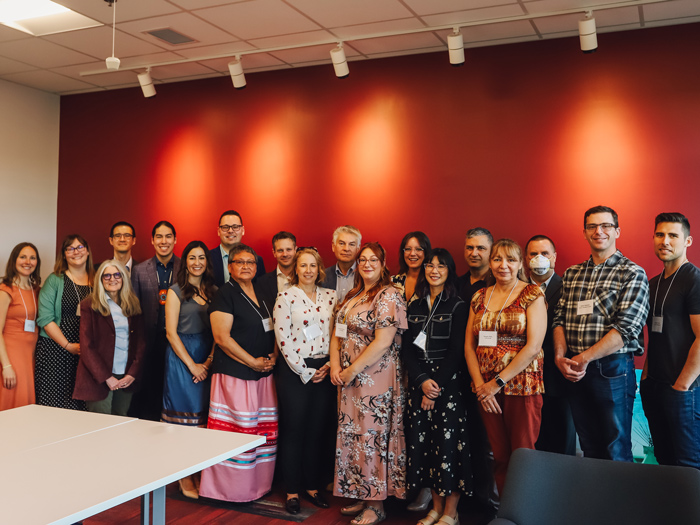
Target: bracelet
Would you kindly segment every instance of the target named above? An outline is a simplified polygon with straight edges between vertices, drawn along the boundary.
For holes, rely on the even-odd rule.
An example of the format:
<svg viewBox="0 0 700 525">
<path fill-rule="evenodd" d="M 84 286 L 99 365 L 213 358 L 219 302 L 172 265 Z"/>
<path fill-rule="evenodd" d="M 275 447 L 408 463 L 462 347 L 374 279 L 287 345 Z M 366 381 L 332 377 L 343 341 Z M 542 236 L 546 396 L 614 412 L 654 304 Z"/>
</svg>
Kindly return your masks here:
<svg viewBox="0 0 700 525">
<path fill-rule="evenodd" d="M 67 347 L 70 343 L 68 340 L 65 346 L 62 347 L 65 349 L 67 349 Z"/>
<path fill-rule="evenodd" d="M 12 368 L 12 366 L 10 363 L 9 365 L 5 365 L 3 366 L 3 370 L 7 369 L 8 368 Z"/>
</svg>

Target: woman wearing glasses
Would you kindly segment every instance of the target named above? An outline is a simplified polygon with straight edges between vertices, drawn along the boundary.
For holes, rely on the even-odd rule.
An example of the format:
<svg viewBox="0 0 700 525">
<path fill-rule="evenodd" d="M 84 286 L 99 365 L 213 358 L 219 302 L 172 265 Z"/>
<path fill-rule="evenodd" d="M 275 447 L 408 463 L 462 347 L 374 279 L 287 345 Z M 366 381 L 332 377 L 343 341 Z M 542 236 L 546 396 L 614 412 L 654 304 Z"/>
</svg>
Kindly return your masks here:
<svg viewBox="0 0 700 525">
<path fill-rule="evenodd" d="M 518 448 L 534 448 L 539 433 L 543 391 L 543 356 L 542 345 L 546 331 L 547 315 L 544 294 L 538 285 L 529 284 L 524 280 L 522 251 L 519 245 L 510 239 L 501 239 L 493 245 L 490 260 L 490 267 L 496 283 L 477 292 L 472 299 L 465 340 L 465 354 L 474 392 L 480 404 L 480 411 L 494 455 L 494 475 L 499 493 L 502 493 L 511 452 Z"/>
<path fill-rule="evenodd" d="M 38 334 L 36 327 L 37 309 L 37 297 L 41 282 L 39 254 L 35 246 L 27 242 L 23 242 L 14 247 L 8 260 L 5 274 L 0 287 L 0 312 L 0 364 L 2 368 L 2 381 L 0 385 L 0 411 L 23 406 L 35 403 L 34 368 L 34 357 Z"/>
<path fill-rule="evenodd" d="M 131 286 L 126 267 L 113 258 L 102 263 L 97 270 L 94 288 L 90 296 L 81 302 L 80 342 L 81 349 L 73 398 L 85 401 L 89 411 L 94 412 L 126 416 L 132 397 L 132 384 L 137 380 L 145 347 L 143 319 L 139 302 Z"/>
<path fill-rule="evenodd" d="M 91 293 L 94 275 L 94 269 L 88 243 L 82 236 L 74 234 L 64 238 L 55 263 L 54 272 L 47 279 L 40 292 L 37 323 L 41 329 L 36 352 L 35 377 L 36 397 L 37 404 L 62 408 L 85 410 L 85 402 L 72 398 L 80 351 L 79 335 L 80 323 L 80 302 Z"/>
<path fill-rule="evenodd" d="M 463 354 L 465 333 L 469 307 L 457 296 L 455 263 L 450 253 L 443 248 L 436 248 L 428 255 L 424 270 L 419 277 L 416 289 L 417 299 L 408 306 L 408 330 L 403 334 L 402 357 L 407 370 L 409 382 L 406 437 L 408 454 L 407 481 L 408 490 L 415 491 L 422 487 L 429 487 L 432 492 L 433 508 L 424 519 L 418 522 L 422 525 L 453 525 L 458 522 L 457 507 L 461 493 L 469 493 L 472 487 L 465 404 L 462 394 L 467 376 Z"/>
<path fill-rule="evenodd" d="M 399 356 L 402 332 L 407 328 L 405 302 L 398 289 L 391 284 L 386 262 L 386 254 L 380 243 L 364 244 L 360 252 L 354 288 L 349 291 L 336 313 L 334 334 L 330 347 L 331 381 L 339 387 L 338 422 L 334 495 L 361 500 L 340 510 L 343 515 L 357 515 L 350 523 L 365 525 L 377 523 L 385 519 L 383 501 L 389 496 L 405 498 L 405 479 L 406 455 L 403 425 L 404 391 L 401 383 L 402 371 Z"/>
<path fill-rule="evenodd" d="M 271 375 L 276 360 L 275 343 L 271 314 L 273 305 L 264 304 L 252 282 L 256 272 L 256 254 L 252 248 L 240 243 L 230 249 L 228 270 L 232 278 L 218 290 L 209 309 L 212 332 L 216 343 L 211 371 L 211 389 L 208 428 L 267 437 L 267 443 L 202 471 L 199 495 L 227 501 L 244 502 L 258 499 L 270 490 L 274 471 L 277 443 L 277 404 L 274 381 Z"/>
<path fill-rule="evenodd" d="M 431 246 L 430 241 L 427 235 L 421 231 L 414 231 L 406 234 L 400 243 L 399 254 L 399 265 L 400 273 L 392 276 L 391 281 L 402 293 L 409 305 L 415 298 L 415 289 L 418 277 L 422 270 L 425 262 L 425 257 L 431 250 Z"/>
</svg>

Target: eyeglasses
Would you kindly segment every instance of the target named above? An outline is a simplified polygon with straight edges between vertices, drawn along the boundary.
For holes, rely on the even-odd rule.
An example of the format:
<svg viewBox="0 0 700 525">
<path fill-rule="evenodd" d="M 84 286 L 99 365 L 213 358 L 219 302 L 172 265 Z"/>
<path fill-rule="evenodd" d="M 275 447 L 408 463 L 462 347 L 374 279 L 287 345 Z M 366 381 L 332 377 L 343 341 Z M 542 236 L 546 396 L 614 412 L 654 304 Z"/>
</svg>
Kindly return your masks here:
<svg viewBox="0 0 700 525">
<path fill-rule="evenodd" d="M 422 253 L 425 251 L 424 248 L 420 247 L 414 248 L 405 247 L 404 249 L 403 247 L 403 252 L 406 254 L 413 252 Z"/>
<path fill-rule="evenodd" d="M 605 223 L 595 224 L 591 223 L 585 225 L 585 229 L 590 232 L 594 232 L 600 227 L 604 232 L 608 232 L 612 230 L 613 229 L 617 228 L 617 226 L 611 223 Z"/>
<path fill-rule="evenodd" d="M 238 224 L 236 225 L 220 225 L 219 228 L 225 233 L 230 231 L 237 232 L 242 228 L 242 225 Z"/>
<path fill-rule="evenodd" d="M 130 239 L 134 237 L 134 235 L 133 234 L 125 233 L 118 233 L 112 235 L 112 238 L 129 240 Z"/>
<path fill-rule="evenodd" d="M 113 280 L 113 279 L 118 281 L 123 279 L 122 278 L 122 274 L 120 272 L 116 272 L 111 274 L 105 272 L 102 276 L 102 280 L 106 282 L 109 281 Z"/>
<path fill-rule="evenodd" d="M 358 263 L 361 267 L 362 266 L 366 265 L 368 262 L 371 266 L 375 266 L 380 263 L 380 259 L 375 257 L 369 258 L 363 258 L 365 257 L 358 259 Z"/>
<path fill-rule="evenodd" d="M 304 246 L 302 247 L 298 247 L 297 250 L 298 251 L 304 250 L 309 249 L 307 250 L 312 250 L 318 253 L 318 249 L 316 247 L 312 246 Z"/>
<path fill-rule="evenodd" d="M 71 255 L 76 252 L 81 252 L 87 249 L 84 245 L 79 245 L 75 247 L 71 246 L 70 246 L 65 249 L 65 252 L 70 255 Z"/>
<path fill-rule="evenodd" d="M 447 270 L 447 266 L 443 264 L 433 265 L 435 264 L 430 263 L 426 263 L 425 265 L 424 263 L 424 268 L 428 271 L 432 271 L 437 268 L 440 272 Z"/>
<path fill-rule="evenodd" d="M 255 260 L 234 260 L 230 262 L 240 268 L 242 267 L 249 266 L 253 267 L 257 264 Z"/>
</svg>

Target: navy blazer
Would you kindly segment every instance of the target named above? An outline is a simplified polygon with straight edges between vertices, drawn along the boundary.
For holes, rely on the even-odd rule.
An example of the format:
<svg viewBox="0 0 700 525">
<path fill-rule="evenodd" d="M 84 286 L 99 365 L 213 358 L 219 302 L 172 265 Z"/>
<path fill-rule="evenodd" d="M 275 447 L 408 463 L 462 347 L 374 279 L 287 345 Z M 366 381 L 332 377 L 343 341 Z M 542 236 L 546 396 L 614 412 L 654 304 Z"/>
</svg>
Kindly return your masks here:
<svg viewBox="0 0 700 525">
<path fill-rule="evenodd" d="M 210 258 L 212 263 L 215 281 L 215 283 L 220 289 L 225 283 L 224 276 L 223 259 L 221 254 L 220 245 L 210 248 Z M 257 279 L 266 273 L 262 257 L 258 254 L 256 254 L 256 274 L 252 282 L 257 282 Z"/>
<path fill-rule="evenodd" d="M 80 400 L 91 401 L 97 401 L 105 399 L 109 392 L 109 388 L 106 384 L 106 380 L 112 376 L 116 335 L 114 323 L 111 315 L 104 316 L 91 308 L 91 296 L 80 303 L 81 314 L 80 319 L 80 345 L 81 349 L 80 358 L 77 370 L 73 397 Z M 128 355 L 125 374 L 134 377 L 135 381 L 127 390 L 131 390 L 138 386 L 139 377 L 145 349 L 143 315 L 136 315 L 128 318 L 129 326 L 129 338 Z"/>
<path fill-rule="evenodd" d="M 337 281 L 336 266 L 338 265 L 334 265 L 325 269 L 325 277 L 324 281 L 320 285 L 321 287 L 326 288 L 333 290 L 336 290 L 337 285 Z"/>
<path fill-rule="evenodd" d="M 153 343 L 154 338 L 158 328 L 157 324 L 159 315 L 160 303 L 158 295 L 159 289 L 159 284 L 156 266 L 156 256 L 155 256 L 133 267 L 131 274 L 132 287 L 140 302 L 144 320 L 144 324 L 149 346 Z M 180 258 L 174 255 L 172 255 L 173 265 L 172 283 L 176 282 L 176 278 L 180 265 Z"/>
</svg>

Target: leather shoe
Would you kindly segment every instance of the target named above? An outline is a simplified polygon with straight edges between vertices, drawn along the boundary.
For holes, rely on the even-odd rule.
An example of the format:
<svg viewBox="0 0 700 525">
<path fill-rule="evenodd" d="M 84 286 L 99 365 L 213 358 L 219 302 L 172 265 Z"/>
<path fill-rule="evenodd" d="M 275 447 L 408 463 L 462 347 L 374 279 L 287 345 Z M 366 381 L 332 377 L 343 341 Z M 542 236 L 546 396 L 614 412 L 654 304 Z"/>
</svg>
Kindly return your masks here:
<svg viewBox="0 0 700 525">
<path fill-rule="evenodd" d="M 300 511 L 300 501 L 298 497 L 295 497 L 286 499 L 285 507 L 288 513 L 293 514 L 298 514 Z"/>
<path fill-rule="evenodd" d="M 329 505 L 323 495 L 318 490 L 313 496 L 306 491 L 304 491 L 303 494 L 306 499 L 316 506 L 320 508 L 329 508 Z"/>
</svg>

